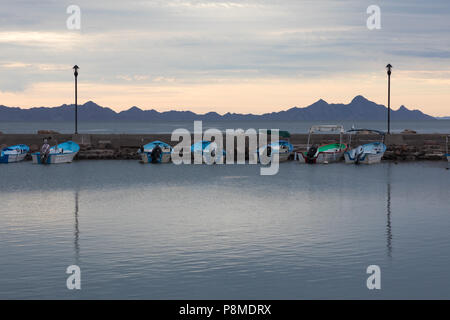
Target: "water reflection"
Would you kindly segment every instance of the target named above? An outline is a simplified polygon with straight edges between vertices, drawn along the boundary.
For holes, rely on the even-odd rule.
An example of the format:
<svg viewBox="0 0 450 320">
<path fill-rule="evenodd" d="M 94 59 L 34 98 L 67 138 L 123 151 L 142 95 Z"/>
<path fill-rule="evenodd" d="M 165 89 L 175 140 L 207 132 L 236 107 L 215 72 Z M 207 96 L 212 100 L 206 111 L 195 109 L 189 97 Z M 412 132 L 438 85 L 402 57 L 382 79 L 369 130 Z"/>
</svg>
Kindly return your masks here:
<svg viewBox="0 0 450 320">
<path fill-rule="evenodd" d="M 79 161 L 67 166 L 40 167 L 25 163 L 0 168 L 0 187 L 0 233 L 2 238 L 1 255 L 0 298 L 173 299 L 235 298 L 296 299 L 375 298 L 359 278 L 362 264 L 377 263 L 390 269 L 384 276 L 391 289 L 378 292 L 376 298 L 450 298 L 448 273 L 450 233 L 450 221 L 446 204 L 449 198 L 450 182 L 440 163 L 406 163 L 397 165 L 385 163 L 368 167 L 357 167 L 340 164 L 325 166 L 304 166 L 294 163 L 283 163 L 277 176 L 261 177 L 252 166 L 142 166 L 132 161 Z M 77 293 L 66 289 L 64 271 L 70 263 L 89 268 L 88 286 Z"/>
<path fill-rule="evenodd" d="M 390 162 L 387 166 L 387 180 L 386 178 L 387 184 L 387 222 L 386 227 L 387 247 L 387 253 L 388 257 L 392 258 L 392 235 L 391 214 L 391 164 Z"/>
<path fill-rule="evenodd" d="M 79 211 L 79 192 L 77 189 L 75 192 L 75 205 L 74 218 L 75 216 L 74 225 L 74 244 L 75 262 L 78 266 L 80 249 L 79 242 L 79 221 L 78 217 Z"/>
</svg>

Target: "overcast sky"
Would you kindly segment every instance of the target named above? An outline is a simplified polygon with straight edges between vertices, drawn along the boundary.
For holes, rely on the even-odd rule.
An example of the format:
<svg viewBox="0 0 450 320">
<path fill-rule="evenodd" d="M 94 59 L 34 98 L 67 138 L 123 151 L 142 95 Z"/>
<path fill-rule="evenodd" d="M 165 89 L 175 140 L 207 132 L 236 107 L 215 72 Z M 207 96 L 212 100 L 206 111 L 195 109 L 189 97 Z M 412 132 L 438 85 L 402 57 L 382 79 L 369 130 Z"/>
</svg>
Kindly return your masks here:
<svg viewBox="0 0 450 320">
<path fill-rule="evenodd" d="M 179 110 L 256 113 L 282 110 L 295 106 L 303 107 L 321 98 L 329 102 L 349 102 L 354 96 L 361 94 L 378 103 L 386 104 L 386 63 L 394 65 L 392 80 L 392 103 L 395 109 L 402 105 L 437 116 L 450 115 L 450 4 L 448 0 L 419 1 L 415 0 L 377 1 L 335 0 L 304 1 L 300 0 L 246 0 L 242 1 L 200 0 L 106 1 L 64 0 L 0 0 L 0 104 L 19 107 L 52 106 L 73 102 L 73 74 L 70 68 L 75 64 L 80 65 L 79 88 L 80 103 L 90 100 L 117 110 L 123 110 L 135 105 L 144 109 Z M 368 6 L 373 4 L 381 7 L 381 30 L 369 30 L 366 25 Z M 66 25 L 68 5 L 78 5 L 81 9 L 81 30 L 69 30 Z"/>
</svg>

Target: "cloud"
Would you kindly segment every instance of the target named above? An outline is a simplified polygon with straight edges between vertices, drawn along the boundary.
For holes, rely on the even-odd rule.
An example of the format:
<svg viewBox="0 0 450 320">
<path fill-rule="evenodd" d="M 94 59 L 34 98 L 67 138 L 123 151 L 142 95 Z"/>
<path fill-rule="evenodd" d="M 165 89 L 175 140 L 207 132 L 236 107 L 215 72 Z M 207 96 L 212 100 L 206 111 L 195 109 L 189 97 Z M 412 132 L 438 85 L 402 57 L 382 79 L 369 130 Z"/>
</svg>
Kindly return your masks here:
<svg viewBox="0 0 450 320">
<path fill-rule="evenodd" d="M 127 84 L 132 85 L 163 85 L 169 88 L 179 85 L 203 86 L 213 83 L 261 83 L 265 81 L 289 81 L 292 85 L 338 77 L 345 79 L 356 75 L 371 78 L 372 73 L 384 77 L 384 66 L 389 62 L 393 64 L 396 72 L 411 70 L 431 70 L 425 81 L 447 81 L 450 75 L 434 73 L 448 64 L 450 57 L 449 51 L 450 11 L 447 0 L 436 0 L 431 3 L 417 0 L 378 1 L 381 11 L 382 30 L 371 31 L 366 28 L 367 8 L 373 1 L 344 0 L 303 1 L 293 0 L 276 1 L 266 0 L 163 0 L 99 1 L 77 0 L 82 12 L 81 31 L 67 30 L 66 25 L 68 1 L 40 0 L 38 4 L 30 0 L 13 2 L 3 8 L 0 14 L 0 66 L 3 78 L 0 82 L 0 90 L 21 91 L 33 84 L 72 81 L 71 67 L 75 64 L 81 65 L 79 81 L 111 86 Z M 323 89 L 313 93 L 318 98 L 322 97 Z M 219 101 L 211 100 L 208 105 L 213 106 Z M 450 95 L 443 100 L 450 104 Z M 416 87 L 417 82 L 408 82 Z"/>
</svg>

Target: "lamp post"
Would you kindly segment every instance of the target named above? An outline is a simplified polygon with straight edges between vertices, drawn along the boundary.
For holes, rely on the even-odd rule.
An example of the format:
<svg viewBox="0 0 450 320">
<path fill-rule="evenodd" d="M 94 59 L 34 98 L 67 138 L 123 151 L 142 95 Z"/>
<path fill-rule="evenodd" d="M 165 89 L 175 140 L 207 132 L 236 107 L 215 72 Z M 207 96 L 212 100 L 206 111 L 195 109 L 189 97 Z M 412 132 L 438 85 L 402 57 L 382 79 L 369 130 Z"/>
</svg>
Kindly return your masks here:
<svg viewBox="0 0 450 320">
<path fill-rule="evenodd" d="M 78 134 L 78 127 L 77 110 L 77 83 L 78 71 L 79 67 L 76 65 L 72 68 L 74 69 L 75 83 L 75 134 Z"/>
<path fill-rule="evenodd" d="M 388 78 L 388 134 L 390 134 L 390 81 L 392 65 L 390 64 L 389 64 L 386 66 Z"/>
</svg>

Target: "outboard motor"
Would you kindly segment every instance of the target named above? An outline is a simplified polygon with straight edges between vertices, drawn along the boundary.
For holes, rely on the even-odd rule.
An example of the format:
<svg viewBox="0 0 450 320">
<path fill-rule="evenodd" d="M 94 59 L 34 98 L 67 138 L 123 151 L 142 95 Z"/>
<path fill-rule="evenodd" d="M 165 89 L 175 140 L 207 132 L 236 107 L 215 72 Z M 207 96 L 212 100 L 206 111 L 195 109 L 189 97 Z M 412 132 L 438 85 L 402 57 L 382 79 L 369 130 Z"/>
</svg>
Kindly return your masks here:
<svg viewBox="0 0 450 320">
<path fill-rule="evenodd" d="M 160 146 L 158 145 L 156 145 L 152 150 L 151 155 L 150 153 L 152 163 L 157 163 L 161 162 L 162 158 L 162 150 Z"/>
<path fill-rule="evenodd" d="M 306 157 L 306 162 L 309 163 L 314 163 L 314 159 L 318 150 L 318 149 L 317 145 L 312 145 L 307 152 Z"/>
</svg>

